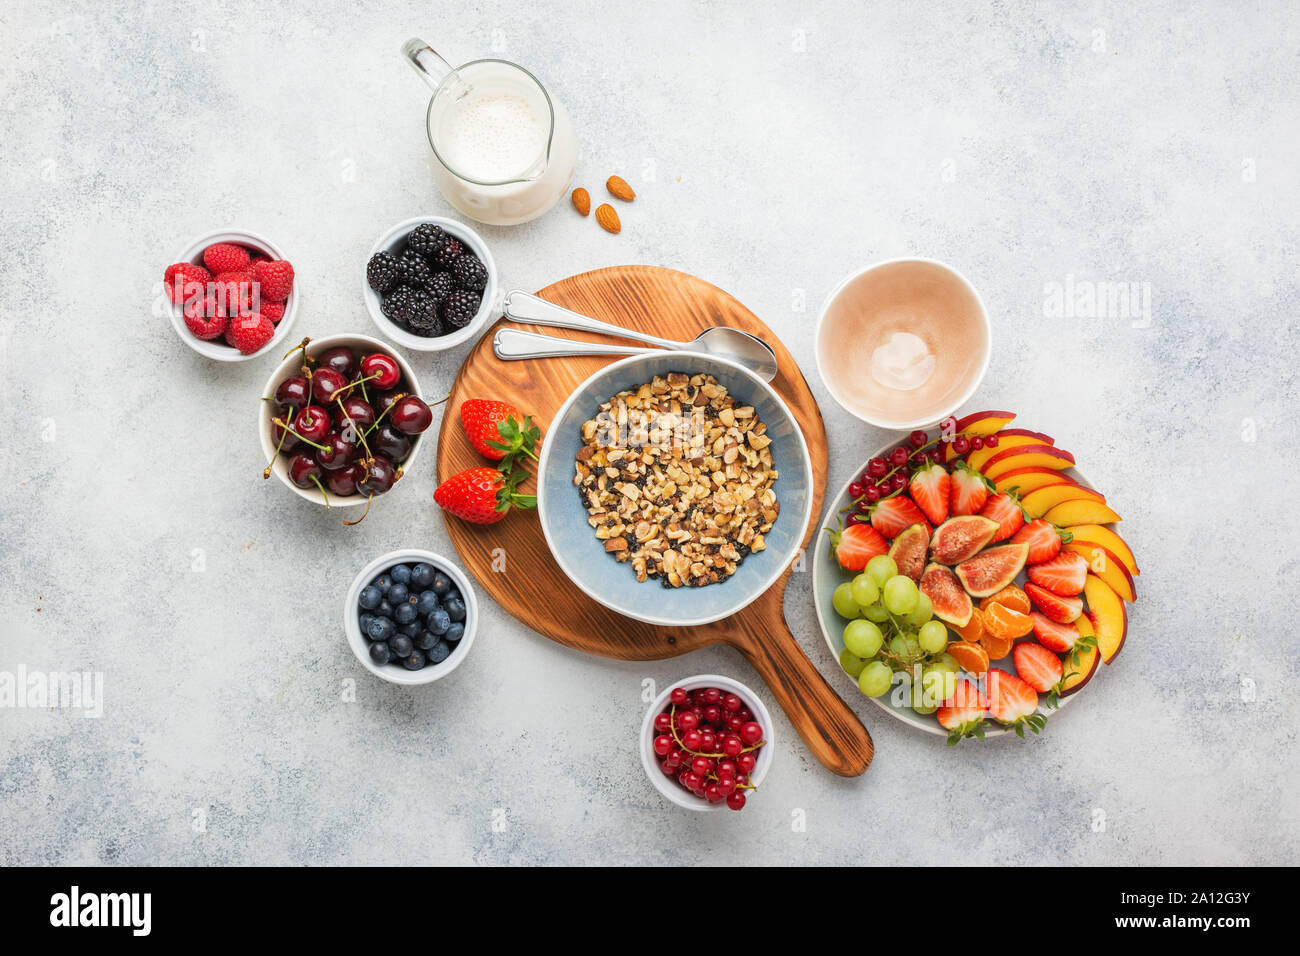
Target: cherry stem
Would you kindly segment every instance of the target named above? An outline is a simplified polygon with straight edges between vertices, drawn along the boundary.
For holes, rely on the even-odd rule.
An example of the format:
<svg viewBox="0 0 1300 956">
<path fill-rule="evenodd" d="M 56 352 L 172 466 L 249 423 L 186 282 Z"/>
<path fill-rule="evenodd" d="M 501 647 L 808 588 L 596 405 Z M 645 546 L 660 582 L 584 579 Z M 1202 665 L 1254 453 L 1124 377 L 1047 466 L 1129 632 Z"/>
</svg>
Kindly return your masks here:
<svg viewBox="0 0 1300 956">
<path fill-rule="evenodd" d="M 361 517 L 355 520 L 356 521 L 343 520 L 343 524 L 346 526 L 354 526 L 362 522 L 368 514 L 372 503 L 374 495 L 372 494 L 368 496 L 366 508 Z"/>
<path fill-rule="evenodd" d="M 288 433 L 292 433 L 301 441 L 321 451 L 327 450 L 325 447 L 310 440 L 295 431 L 280 418 L 277 417 L 273 419 L 273 424 L 278 425 Z"/>
<path fill-rule="evenodd" d="M 304 337 L 304 339 L 298 344 L 293 347 L 283 356 L 282 361 L 286 360 L 296 351 L 303 350 L 304 356 L 304 362 L 307 358 L 305 349 L 311 340 L 310 337 Z"/>
<path fill-rule="evenodd" d="M 360 440 L 362 445 L 366 452 L 367 456 L 373 457 L 371 452 L 365 439 L 365 435 L 352 417 L 347 413 L 341 398 L 336 401 L 341 411 Z"/>
<path fill-rule="evenodd" d="M 332 401 L 336 399 L 339 394 L 347 391 L 359 385 L 363 387 L 363 395 L 364 393 L 364 383 L 368 381 L 373 380 L 379 377 L 378 372 L 374 375 L 368 376 L 346 384 L 346 385 L 335 390 L 330 395 L 329 400 Z"/>
<path fill-rule="evenodd" d="M 314 473 L 311 477 L 313 482 L 320 491 L 325 499 L 325 502 L 327 509 L 331 507 L 328 497 L 328 495 L 325 490 L 318 477 Z"/>
<path fill-rule="evenodd" d="M 366 430 L 365 434 L 369 434 L 377 428 L 384 418 L 400 400 L 406 397 L 406 393 L 397 393 L 382 414 L 377 417 L 375 422 Z"/>
</svg>

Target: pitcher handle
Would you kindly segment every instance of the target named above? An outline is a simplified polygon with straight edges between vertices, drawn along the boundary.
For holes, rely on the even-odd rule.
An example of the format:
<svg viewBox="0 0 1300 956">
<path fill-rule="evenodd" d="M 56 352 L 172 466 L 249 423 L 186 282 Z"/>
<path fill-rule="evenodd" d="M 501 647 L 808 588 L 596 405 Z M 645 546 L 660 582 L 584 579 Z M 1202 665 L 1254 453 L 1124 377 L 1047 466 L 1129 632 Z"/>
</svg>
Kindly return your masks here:
<svg viewBox="0 0 1300 956">
<path fill-rule="evenodd" d="M 448 77 L 453 78 L 454 84 L 448 84 L 457 99 L 468 91 L 468 86 L 453 67 L 430 46 L 419 38 L 410 38 L 402 46 L 402 52 L 412 67 L 430 88 L 436 92 Z"/>
</svg>

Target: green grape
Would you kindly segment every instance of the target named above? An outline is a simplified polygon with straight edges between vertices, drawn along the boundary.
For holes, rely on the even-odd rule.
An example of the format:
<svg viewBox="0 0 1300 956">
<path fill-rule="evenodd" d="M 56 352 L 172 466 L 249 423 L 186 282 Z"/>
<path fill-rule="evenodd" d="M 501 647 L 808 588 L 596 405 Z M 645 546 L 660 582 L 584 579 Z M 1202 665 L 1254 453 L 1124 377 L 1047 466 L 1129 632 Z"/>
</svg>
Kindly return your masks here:
<svg viewBox="0 0 1300 956">
<path fill-rule="evenodd" d="M 858 619 L 850 622 L 844 629 L 843 638 L 846 649 L 861 658 L 870 658 L 876 655 L 883 642 L 883 636 L 878 626 L 871 621 Z"/>
<path fill-rule="evenodd" d="M 924 689 L 924 683 L 912 684 L 910 695 L 911 708 L 920 715 L 933 714 L 938 708 L 939 704 L 933 702 L 933 697 Z"/>
<path fill-rule="evenodd" d="M 945 652 L 937 655 L 931 662 L 931 667 L 940 668 L 951 671 L 953 674 L 957 674 L 961 669 L 959 664 L 953 656 Z"/>
<path fill-rule="evenodd" d="M 940 653 L 946 648 L 948 641 L 948 630 L 942 622 L 932 620 L 922 625 L 919 630 L 917 638 L 922 649 L 931 654 Z"/>
<path fill-rule="evenodd" d="M 870 559 L 866 566 L 866 573 L 879 587 L 884 587 L 887 582 L 898 574 L 897 566 L 894 560 L 887 555 L 877 555 Z"/>
<path fill-rule="evenodd" d="M 889 618 L 889 613 L 881 604 L 874 604 L 863 608 L 863 616 L 867 619 L 874 622 L 879 623 L 883 622 Z"/>
<path fill-rule="evenodd" d="M 938 706 L 951 698 L 955 692 L 956 680 L 956 674 L 944 668 L 938 668 L 931 666 L 925 670 L 921 682 L 921 686 L 926 695 L 926 703 Z"/>
<path fill-rule="evenodd" d="M 850 582 L 846 582 L 837 586 L 833 594 L 832 602 L 835 610 L 841 617 L 849 619 L 861 617 L 861 608 L 852 595 L 852 586 Z"/>
<path fill-rule="evenodd" d="M 860 691 L 865 695 L 871 697 L 880 697 L 889 691 L 892 680 L 892 674 L 888 666 L 880 661 L 872 661 L 865 666 L 860 675 L 858 681 Z"/>
<path fill-rule="evenodd" d="M 895 656 L 910 660 L 919 657 L 921 653 L 921 649 L 916 637 L 899 635 L 892 638 L 889 643 L 890 652 Z"/>
<path fill-rule="evenodd" d="M 842 669 L 852 677 L 857 678 L 869 662 L 855 655 L 846 648 L 839 654 L 839 662 Z"/>
<path fill-rule="evenodd" d="M 854 601 L 861 607 L 868 607 L 879 599 L 879 588 L 876 582 L 865 572 L 856 576 L 851 583 L 851 594 Z"/>
<path fill-rule="evenodd" d="M 931 599 L 921 591 L 918 596 L 918 601 L 917 606 L 907 617 L 907 623 L 913 626 L 920 626 L 931 620 L 933 613 L 933 608 Z"/>
<path fill-rule="evenodd" d="M 886 608 L 893 614 L 902 616 L 910 614 L 916 607 L 919 601 L 919 592 L 915 583 L 908 577 L 901 575 L 895 575 L 886 582 L 883 588 L 883 602 Z"/>
</svg>

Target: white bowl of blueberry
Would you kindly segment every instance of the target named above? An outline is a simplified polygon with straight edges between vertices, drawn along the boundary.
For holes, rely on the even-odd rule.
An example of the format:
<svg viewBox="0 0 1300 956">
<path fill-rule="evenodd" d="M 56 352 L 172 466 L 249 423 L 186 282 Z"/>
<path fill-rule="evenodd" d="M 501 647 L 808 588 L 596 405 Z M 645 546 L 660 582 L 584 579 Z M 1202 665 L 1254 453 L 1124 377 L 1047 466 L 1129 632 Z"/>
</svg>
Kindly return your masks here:
<svg viewBox="0 0 1300 956">
<path fill-rule="evenodd" d="M 440 217 L 416 217 L 396 224 L 379 237 L 371 251 L 363 284 L 363 295 L 368 312 L 381 331 L 399 345 L 418 351 L 435 351 L 453 348 L 477 336 L 495 308 L 497 269 L 486 244 L 473 229 L 457 221 Z"/>
<path fill-rule="evenodd" d="M 350 646 L 365 669 L 391 683 L 411 685 L 432 683 L 452 672 L 466 658 L 476 633 L 478 608 L 474 590 L 465 573 L 441 555 L 415 548 L 391 552 L 374 560 L 359 573 L 348 592 L 344 610 L 344 623 Z"/>
</svg>

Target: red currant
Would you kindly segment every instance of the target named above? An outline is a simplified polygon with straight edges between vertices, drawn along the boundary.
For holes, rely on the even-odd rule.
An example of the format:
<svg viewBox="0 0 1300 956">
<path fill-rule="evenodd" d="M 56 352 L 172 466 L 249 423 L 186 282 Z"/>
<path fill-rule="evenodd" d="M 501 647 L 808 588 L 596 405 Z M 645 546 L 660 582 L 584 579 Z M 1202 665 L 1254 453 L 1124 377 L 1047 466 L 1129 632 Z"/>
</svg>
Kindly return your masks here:
<svg viewBox="0 0 1300 956">
<path fill-rule="evenodd" d="M 756 766 L 757 759 L 752 752 L 742 754 L 736 758 L 736 764 L 742 775 L 747 775 L 753 771 Z"/>
<path fill-rule="evenodd" d="M 720 802 L 724 799 L 730 799 L 727 795 L 721 793 L 718 783 L 711 782 L 704 786 L 704 795 L 706 800 L 711 803 L 715 803 Z"/>
<path fill-rule="evenodd" d="M 670 699 L 671 703 L 679 707 L 686 705 L 689 698 L 686 690 L 682 688 L 674 688 L 670 694 Z"/>
<path fill-rule="evenodd" d="M 713 761 L 708 758 L 701 756 L 694 757 L 690 764 L 690 770 L 701 777 L 707 776 L 713 768 Z"/>
<path fill-rule="evenodd" d="M 674 776 L 677 772 L 677 767 L 671 764 L 666 760 L 659 765 L 663 773 L 667 776 Z"/>
<path fill-rule="evenodd" d="M 677 712 L 676 719 L 676 724 L 678 728 L 684 731 L 689 731 L 693 730 L 698 726 L 699 718 L 691 711 Z"/>
<path fill-rule="evenodd" d="M 909 442 L 913 448 L 919 449 L 927 443 L 928 439 L 928 434 L 922 430 L 915 430 L 909 436 Z"/>
<path fill-rule="evenodd" d="M 731 734 L 723 739 L 721 745 L 722 752 L 731 757 L 736 757 L 740 755 L 744 748 L 744 744 L 741 737 Z"/>
<path fill-rule="evenodd" d="M 874 484 L 864 489 L 864 496 L 868 502 L 874 502 L 879 500 L 882 495 L 881 489 Z"/>
<path fill-rule="evenodd" d="M 733 810 L 739 811 L 745 806 L 746 798 L 743 792 L 737 790 L 727 795 L 726 800 L 727 806 Z"/>
<path fill-rule="evenodd" d="M 867 473 L 869 477 L 876 478 L 882 477 L 889 470 L 887 462 L 884 458 L 878 457 L 870 460 L 867 467 Z"/>
<path fill-rule="evenodd" d="M 907 483 L 907 477 L 901 472 L 892 476 L 891 481 L 891 491 L 899 491 L 906 487 Z"/>
<path fill-rule="evenodd" d="M 738 766 L 734 759 L 724 758 L 718 761 L 716 772 L 721 777 L 726 776 L 735 777 L 738 772 Z"/>
<path fill-rule="evenodd" d="M 675 748 L 665 757 L 665 763 L 670 765 L 675 769 L 680 768 L 685 761 L 685 753 L 679 749 Z"/>
<path fill-rule="evenodd" d="M 716 703 L 712 703 L 704 708 L 703 720 L 707 723 L 715 724 L 721 719 L 721 709 Z"/>
<path fill-rule="evenodd" d="M 752 745 L 756 744 L 763 739 L 763 729 L 755 722 L 751 721 L 744 724 L 740 731 L 740 737 L 743 742 L 748 745 Z"/>
<path fill-rule="evenodd" d="M 952 445 L 953 451 L 958 455 L 966 454 L 970 449 L 970 440 L 964 435 L 959 435 L 954 438 Z"/>
<path fill-rule="evenodd" d="M 970 439 L 970 448 L 973 450 L 979 450 L 983 448 L 985 444 L 984 438 L 981 436 L 972 436 Z"/>
<path fill-rule="evenodd" d="M 724 711 L 733 712 L 740 710 L 742 706 L 742 702 L 739 697 L 733 694 L 728 694 L 723 698 L 721 703 Z"/>
<path fill-rule="evenodd" d="M 851 498 L 858 498 L 863 494 L 864 488 L 863 484 L 855 481 L 849 484 L 849 494 Z"/>
<path fill-rule="evenodd" d="M 701 741 L 700 750 L 706 753 L 714 753 L 717 749 L 717 739 L 715 734 L 711 731 L 701 731 Z"/>
<path fill-rule="evenodd" d="M 721 690 L 715 687 L 710 687 L 703 690 L 701 694 L 703 701 L 708 705 L 718 704 L 723 696 Z"/>
<path fill-rule="evenodd" d="M 654 724 L 654 729 L 658 732 L 665 733 L 671 730 L 672 722 L 671 716 L 666 712 L 662 712 L 655 717 Z"/>
<path fill-rule="evenodd" d="M 689 751 L 699 751 L 702 737 L 701 732 L 694 730 L 690 730 L 682 734 L 681 739 L 682 746 Z"/>
<path fill-rule="evenodd" d="M 998 447 L 999 441 L 997 434 L 984 436 L 984 445 L 988 448 L 994 448 Z"/>
<path fill-rule="evenodd" d="M 909 453 L 907 449 L 902 447 L 894 448 L 890 454 L 889 459 L 890 464 L 894 467 L 901 467 L 907 463 L 909 457 Z"/>
<path fill-rule="evenodd" d="M 661 735 L 655 739 L 653 747 L 656 754 L 661 757 L 665 757 L 672 751 L 674 746 L 672 738 L 667 735 Z"/>
</svg>

